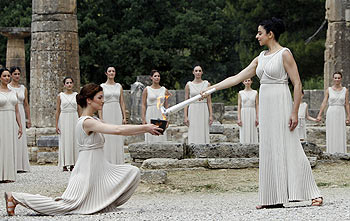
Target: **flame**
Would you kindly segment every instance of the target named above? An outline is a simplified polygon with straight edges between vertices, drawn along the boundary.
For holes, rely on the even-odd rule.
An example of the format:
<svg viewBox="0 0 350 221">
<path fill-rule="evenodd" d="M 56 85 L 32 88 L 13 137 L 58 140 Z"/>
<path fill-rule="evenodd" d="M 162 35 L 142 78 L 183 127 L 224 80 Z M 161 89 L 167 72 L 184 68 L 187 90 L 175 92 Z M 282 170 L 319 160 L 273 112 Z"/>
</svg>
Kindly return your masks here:
<svg viewBox="0 0 350 221">
<path fill-rule="evenodd" d="M 169 99 L 167 98 L 171 95 L 166 95 L 164 96 L 159 96 L 157 99 L 157 109 L 160 110 L 161 110 L 161 107 L 164 106 L 164 103 L 166 99 Z M 166 115 L 162 113 L 163 120 L 166 120 Z"/>
</svg>

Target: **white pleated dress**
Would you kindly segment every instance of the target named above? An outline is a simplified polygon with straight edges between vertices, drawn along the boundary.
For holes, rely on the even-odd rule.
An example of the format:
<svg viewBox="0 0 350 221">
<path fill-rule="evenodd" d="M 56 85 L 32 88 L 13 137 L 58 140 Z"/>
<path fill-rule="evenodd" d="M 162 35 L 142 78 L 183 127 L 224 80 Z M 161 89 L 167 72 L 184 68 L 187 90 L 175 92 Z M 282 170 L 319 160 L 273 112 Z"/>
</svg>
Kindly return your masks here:
<svg viewBox="0 0 350 221">
<path fill-rule="evenodd" d="M 345 86 L 341 91 L 336 91 L 329 87 L 328 89 L 329 93 L 328 104 L 328 109 L 326 115 L 326 152 L 331 153 L 347 153 L 346 142 L 346 127 L 345 100 L 346 90 Z"/>
<path fill-rule="evenodd" d="M 12 91 L 7 92 L 0 92 L 0 145 L 0 181 L 10 180 L 15 181 L 16 180 L 17 166 L 17 160 L 16 153 L 17 155 L 18 126 L 16 121 L 15 110 L 15 106 L 17 102 L 16 92 Z"/>
<path fill-rule="evenodd" d="M 241 117 L 242 125 L 240 128 L 240 143 L 245 144 L 258 144 L 258 135 L 256 123 L 256 102 L 257 91 L 255 90 L 245 91 L 243 90 L 239 92 L 241 99 Z"/>
<path fill-rule="evenodd" d="M 20 85 L 20 87 L 19 88 L 13 87 L 9 84 L 8 83 L 8 88 L 11 90 L 15 91 L 17 93 L 18 103 L 18 107 L 21 119 L 22 129 L 22 137 L 19 139 L 17 139 L 17 147 L 16 151 L 17 161 L 17 171 L 26 171 L 26 172 L 30 171 L 30 167 L 28 153 L 27 141 L 26 128 L 26 119 L 24 107 L 23 103 L 25 98 L 25 89 L 24 85 Z"/>
<path fill-rule="evenodd" d="M 148 86 L 147 87 L 147 101 L 146 118 L 146 122 L 149 123 L 151 119 L 163 119 L 161 112 L 157 107 L 157 98 L 159 97 L 163 97 L 165 96 L 166 88 L 162 87 L 158 89 L 153 89 L 152 87 Z M 163 134 L 164 135 L 157 136 L 149 134 L 145 134 L 145 142 L 148 143 L 166 142 L 167 140 L 167 135 L 165 130 Z"/>
<path fill-rule="evenodd" d="M 49 197 L 24 193 L 12 193 L 13 197 L 22 205 L 39 213 L 47 215 L 85 214 L 92 214 L 98 212 L 114 211 L 119 206 L 125 203 L 133 194 L 139 183 L 140 177 L 140 173 L 138 168 L 130 165 L 119 165 L 111 164 L 105 159 L 103 151 L 104 139 L 103 135 L 99 133 L 92 133 L 88 136 L 83 129 L 83 124 L 84 120 L 93 117 L 82 116 L 78 121 L 76 128 L 77 142 L 79 149 L 79 156 L 75 167 L 71 174 L 67 187 L 62 196 L 54 199 Z"/>
<path fill-rule="evenodd" d="M 306 139 L 306 119 L 305 121 L 306 116 L 307 104 L 304 102 L 300 104 L 298 112 L 298 124 L 296 128 L 297 134 L 298 132 L 299 139 Z"/>
<path fill-rule="evenodd" d="M 59 167 L 75 165 L 78 157 L 78 151 L 76 147 L 75 129 L 78 118 L 77 106 L 76 99 L 77 92 L 73 92 L 72 94 L 67 94 L 62 92 L 59 94 L 61 102 L 60 108 L 61 110 L 59 117 L 59 127 L 60 131 L 59 140 L 59 154 L 58 165 Z"/>
<path fill-rule="evenodd" d="M 207 99 L 202 99 L 204 100 L 194 102 L 189 105 L 188 110 L 188 119 L 189 123 L 188 134 L 188 143 L 201 144 L 210 144 L 209 129 L 209 112 L 208 108 Z M 189 92 L 190 98 L 195 96 L 208 87 L 209 82 L 205 80 L 198 84 L 194 84 L 193 82 L 188 82 L 187 84 L 189 87 Z"/>
<path fill-rule="evenodd" d="M 122 125 L 122 117 L 123 119 L 120 103 L 120 93 L 122 86 L 118 83 L 111 85 L 103 83 L 101 86 L 103 89 L 104 99 L 104 103 L 102 111 L 103 121 L 110 124 Z M 104 135 L 105 137 L 104 153 L 106 158 L 110 163 L 117 164 L 124 164 L 124 137 L 116 135 Z"/>
<path fill-rule="evenodd" d="M 259 137 L 260 141 L 259 146 L 259 201 L 260 205 L 271 205 L 285 203 L 294 200 L 307 200 L 316 198 L 321 196 L 312 174 L 311 166 L 305 154 L 296 131 L 290 131 L 288 126 L 290 115 L 292 111 L 292 99 L 288 84 L 288 76 L 284 68 L 282 54 L 288 48 L 284 48 L 271 55 L 265 55 L 266 51 L 264 51 L 259 55 L 256 73 L 260 80 L 261 85 L 259 92 Z"/>
</svg>

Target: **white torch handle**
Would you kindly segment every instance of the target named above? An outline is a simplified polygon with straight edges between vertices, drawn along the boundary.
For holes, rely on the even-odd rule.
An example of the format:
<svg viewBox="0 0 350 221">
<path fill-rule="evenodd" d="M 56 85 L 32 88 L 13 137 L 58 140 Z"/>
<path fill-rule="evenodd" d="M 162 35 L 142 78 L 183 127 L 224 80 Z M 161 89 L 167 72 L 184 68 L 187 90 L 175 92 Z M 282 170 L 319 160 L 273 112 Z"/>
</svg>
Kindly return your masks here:
<svg viewBox="0 0 350 221">
<path fill-rule="evenodd" d="M 165 114 L 168 115 L 168 114 L 176 112 L 182 109 L 188 105 L 200 99 L 202 96 L 203 95 L 199 94 L 195 96 L 177 104 L 167 109 L 166 108 Z M 215 89 L 217 88 L 213 88 L 203 93 L 209 95 L 217 90 Z"/>
</svg>

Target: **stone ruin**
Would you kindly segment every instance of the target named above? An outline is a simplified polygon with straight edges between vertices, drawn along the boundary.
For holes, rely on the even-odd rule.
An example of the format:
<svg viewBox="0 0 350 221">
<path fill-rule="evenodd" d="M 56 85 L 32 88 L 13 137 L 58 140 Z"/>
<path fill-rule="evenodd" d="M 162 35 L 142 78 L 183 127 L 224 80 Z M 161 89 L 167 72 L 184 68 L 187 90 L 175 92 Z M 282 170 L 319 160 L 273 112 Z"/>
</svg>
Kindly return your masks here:
<svg viewBox="0 0 350 221">
<path fill-rule="evenodd" d="M 76 0 L 33 0 L 32 6 L 33 10 L 31 33 L 28 28 L 0 28 L 0 33 L 8 38 L 7 58 L 6 67 L 14 65 L 20 66 L 25 74 L 24 38 L 31 35 L 30 90 L 30 102 L 33 128 L 28 129 L 28 144 L 31 160 L 41 164 L 48 163 L 57 163 L 58 138 L 55 134 L 54 117 L 57 94 L 63 89 L 62 79 L 68 75 L 74 78 L 76 88 L 80 87 L 78 28 L 76 12 L 77 12 Z M 235 122 L 237 118 L 237 111 L 235 106 L 225 106 L 219 102 L 213 105 L 215 122 L 210 129 L 211 145 L 187 145 L 187 127 L 183 125 L 183 111 L 176 113 L 169 119 L 171 124 L 168 130 L 168 140 L 173 141 L 168 143 L 149 145 L 142 143 L 145 137 L 141 136 L 126 137 L 125 146 L 126 156 L 129 156 L 128 161 L 145 169 L 142 173 L 153 182 L 155 178 L 165 183 L 166 172 L 162 171 L 154 172 L 154 169 L 189 168 L 195 167 L 214 168 L 242 168 L 258 166 L 258 147 L 254 145 L 246 146 L 239 144 L 239 129 Z M 332 75 L 336 70 L 344 73 L 343 79 L 345 87 L 350 85 L 350 64 L 348 60 L 350 49 L 350 0 L 326 0 L 326 19 L 328 19 L 328 26 L 325 55 L 325 65 L 324 69 L 325 89 L 331 84 Z M 303 144 L 312 166 L 316 165 L 316 159 L 327 160 L 350 160 L 350 154 L 336 156 L 324 154 L 321 150 L 325 150 L 325 127 L 308 124 L 307 131 L 308 141 L 317 145 L 309 144 Z M 140 123 L 141 103 L 142 90 L 147 83 L 148 76 L 140 76 L 131 87 L 131 91 L 124 90 L 126 106 L 129 111 L 129 123 Z M 323 90 L 306 90 L 304 99 L 309 105 L 310 115 L 316 116 L 323 98 Z M 174 96 L 169 101 L 169 107 L 184 100 L 184 90 L 170 90 Z M 25 78 L 22 83 L 26 85 Z M 347 133 L 349 137 L 349 127 Z"/>
</svg>

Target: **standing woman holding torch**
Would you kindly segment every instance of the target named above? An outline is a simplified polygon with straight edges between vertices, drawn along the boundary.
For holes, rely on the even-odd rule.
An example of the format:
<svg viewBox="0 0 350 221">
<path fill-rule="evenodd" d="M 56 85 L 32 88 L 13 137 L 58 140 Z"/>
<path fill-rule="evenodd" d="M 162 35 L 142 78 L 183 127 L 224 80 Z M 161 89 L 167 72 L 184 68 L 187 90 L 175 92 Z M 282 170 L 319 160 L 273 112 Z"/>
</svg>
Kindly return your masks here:
<svg viewBox="0 0 350 221">
<path fill-rule="evenodd" d="M 189 127 L 188 132 L 188 143 L 201 144 L 206 144 L 210 143 L 209 132 L 209 126 L 213 123 L 212 110 L 212 105 L 211 98 L 209 95 L 207 98 L 196 102 L 189 105 L 189 107 L 185 107 L 184 112 L 184 123 Z M 202 80 L 202 76 L 203 72 L 201 66 L 195 66 L 193 71 L 194 79 L 191 83 L 190 81 L 186 84 L 185 91 L 185 98 L 186 100 L 197 95 L 202 91 L 210 86 L 209 82 L 205 80 Z"/>
<path fill-rule="evenodd" d="M 268 50 L 263 51 L 244 69 L 239 74 L 230 77 L 206 89 L 216 88 L 216 90 L 220 90 L 231 87 L 238 84 L 248 78 L 252 77 L 256 74 L 260 79 L 261 86 L 259 92 L 259 130 L 260 134 L 259 153 L 259 205 L 255 208 L 259 209 L 268 208 L 282 208 L 283 204 L 291 201 L 312 200 L 312 206 L 322 206 L 323 200 L 312 174 L 310 164 L 304 152 L 299 140 L 298 133 L 294 130 L 298 123 L 298 111 L 301 98 L 301 90 L 302 88 L 297 66 L 292 54 L 289 49 L 281 46 L 278 42 L 279 37 L 285 30 L 282 19 L 272 18 L 261 22 L 258 27 L 256 38 L 259 42 L 260 46 L 267 46 Z M 289 77 L 294 87 L 294 104 L 288 85 L 288 79 Z M 201 96 L 206 97 L 205 93 Z"/>
</svg>

